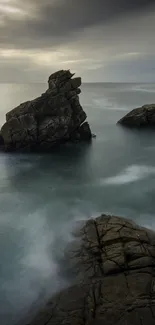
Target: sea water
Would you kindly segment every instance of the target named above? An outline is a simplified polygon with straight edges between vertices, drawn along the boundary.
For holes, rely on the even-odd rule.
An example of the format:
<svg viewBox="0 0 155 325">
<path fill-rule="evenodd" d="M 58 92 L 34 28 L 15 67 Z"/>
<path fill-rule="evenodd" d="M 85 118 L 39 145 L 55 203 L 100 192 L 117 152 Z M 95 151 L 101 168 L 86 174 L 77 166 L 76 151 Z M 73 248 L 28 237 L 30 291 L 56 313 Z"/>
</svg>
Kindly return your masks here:
<svg viewBox="0 0 155 325">
<path fill-rule="evenodd" d="M 155 131 L 143 130 L 129 130 L 115 123 L 133 108 L 155 102 L 155 84 L 135 84 L 94 83 L 90 84 L 83 84 L 80 99 L 82 105 L 87 114 L 92 131 L 97 136 L 90 145 L 85 144 L 66 146 L 48 155 L 0 154 L 0 325 L 15 325 L 28 310 L 32 310 L 38 300 L 48 296 L 62 288 L 66 283 L 63 277 L 59 272 L 59 257 L 65 244 L 71 239 L 71 230 L 76 221 L 91 218 L 103 212 L 130 218 L 142 225 L 155 229 Z M 0 120 L 2 125 L 5 120 L 5 113 L 22 102 L 39 96 L 46 88 L 46 84 L 0 84 Z"/>
</svg>

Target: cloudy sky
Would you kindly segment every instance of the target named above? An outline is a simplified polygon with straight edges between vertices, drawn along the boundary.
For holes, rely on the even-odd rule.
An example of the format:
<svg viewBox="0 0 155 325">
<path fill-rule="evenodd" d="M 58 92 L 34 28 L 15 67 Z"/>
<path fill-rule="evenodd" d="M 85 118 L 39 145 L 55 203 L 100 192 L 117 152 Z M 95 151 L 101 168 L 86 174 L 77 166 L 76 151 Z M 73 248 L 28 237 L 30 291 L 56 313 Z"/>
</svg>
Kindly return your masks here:
<svg viewBox="0 0 155 325">
<path fill-rule="evenodd" d="M 155 9 L 154 0 L 40 0 L 0 0 L 0 82 L 42 82 L 47 81 L 48 76 L 53 72 L 60 69 L 70 69 L 82 77 L 84 81 L 140 81 L 147 82 L 155 81 Z"/>
</svg>

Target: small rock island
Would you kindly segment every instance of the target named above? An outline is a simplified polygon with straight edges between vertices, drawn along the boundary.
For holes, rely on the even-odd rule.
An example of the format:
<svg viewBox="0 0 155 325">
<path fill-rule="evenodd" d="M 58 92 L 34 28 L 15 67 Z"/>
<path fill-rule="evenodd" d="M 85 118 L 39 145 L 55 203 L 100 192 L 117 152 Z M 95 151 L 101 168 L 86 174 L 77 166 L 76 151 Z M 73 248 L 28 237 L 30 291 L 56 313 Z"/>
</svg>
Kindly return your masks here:
<svg viewBox="0 0 155 325">
<path fill-rule="evenodd" d="M 52 74 L 49 78 L 47 91 L 37 98 L 23 103 L 6 114 L 6 122 L 2 127 L 0 133 L 0 145 L 2 150 L 7 151 L 50 151 L 52 147 L 67 141 L 89 141 L 93 137 L 88 123 L 86 120 L 87 116 L 79 102 L 79 95 L 81 91 L 79 87 L 81 86 L 81 77 L 73 78 L 73 74 L 68 70 L 61 70 Z"/>
<path fill-rule="evenodd" d="M 119 217 L 107 215 L 101 215 L 100 217 L 88 220 L 75 233 L 75 240 L 67 248 L 66 263 L 64 264 L 68 270 L 74 274 L 74 280 L 70 286 L 53 296 L 32 321 L 21 324 L 28 325 L 113 325 L 155 325 L 155 232 L 146 228 L 139 226 L 133 221 Z"/>
<path fill-rule="evenodd" d="M 148 104 L 150 105 L 145 105 L 141 107 L 137 108 L 134 109 L 123 117 L 117 122 L 125 126 L 138 128 L 143 127 L 150 127 L 154 128 L 155 126 L 155 104 Z"/>
</svg>

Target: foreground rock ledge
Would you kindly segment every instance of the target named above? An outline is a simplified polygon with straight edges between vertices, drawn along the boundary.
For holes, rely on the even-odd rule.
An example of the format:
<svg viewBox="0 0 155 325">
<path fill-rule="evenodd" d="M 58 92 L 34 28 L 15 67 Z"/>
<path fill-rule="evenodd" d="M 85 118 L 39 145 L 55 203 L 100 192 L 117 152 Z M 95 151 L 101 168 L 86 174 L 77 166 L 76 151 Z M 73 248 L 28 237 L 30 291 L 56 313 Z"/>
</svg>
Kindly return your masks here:
<svg viewBox="0 0 155 325">
<path fill-rule="evenodd" d="M 88 221 L 81 230 L 77 232 L 75 243 L 67 254 L 69 259 L 66 263 L 67 267 L 73 271 L 75 276 L 73 285 L 67 289 L 54 296 L 30 324 L 35 325 L 111 325 L 155 325 L 155 232 L 141 227 L 129 220 L 113 216 L 102 215 L 101 217 L 94 219 Z"/>
<path fill-rule="evenodd" d="M 88 122 L 85 121 L 87 117 L 79 102 L 79 95 L 81 91 L 79 87 L 81 86 L 81 78 L 72 78 L 73 74 L 68 70 L 60 70 L 49 77 L 48 83 L 49 87 L 47 91 L 37 98 L 23 103 L 6 114 L 6 123 L 2 126 L 0 134 L 0 145 L 2 149 L 9 151 L 17 151 L 22 149 L 24 151 L 48 151 L 54 146 L 69 141 L 89 141 L 92 137 L 91 131 Z"/>
<path fill-rule="evenodd" d="M 130 127 L 155 127 L 155 104 L 148 104 L 150 105 L 145 105 L 141 107 L 134 109 L 123 117 L 123 118 L 117 122 L 121 124 Z"/>
</svg>

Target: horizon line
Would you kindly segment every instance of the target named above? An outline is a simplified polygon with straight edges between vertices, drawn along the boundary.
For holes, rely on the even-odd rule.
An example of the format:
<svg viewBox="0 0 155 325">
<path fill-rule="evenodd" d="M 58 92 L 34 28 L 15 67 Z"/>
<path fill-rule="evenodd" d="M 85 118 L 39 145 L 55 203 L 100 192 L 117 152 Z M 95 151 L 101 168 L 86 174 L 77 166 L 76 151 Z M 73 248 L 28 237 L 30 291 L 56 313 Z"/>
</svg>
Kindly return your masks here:
<svg viewBox="0 0 155 325">
<path fill-rule="evenodd" d="M 155 81 L 145 81 L 147 82 L 143 81 L 88 81 L 90 82 L 85 81 L 84 83 L 83 81 L 81 85 L 86 84 L 106 84 L 104 83 L 109 84 L 123 84 L 121 83 L 129 84 L 135 84 L 133 83 L 138 84 L 136 83 L 141 84 L 151 84 L 155 83 Z M 35 81 L 3 81 L 5 82 L 1 81 L 0 80 L 0 84 L 48 84 L 48 80 L 47 82 L 42 81 L 44 82 L 39 81 L 41 82 Z"/>
</svg>

